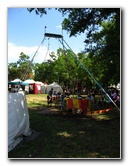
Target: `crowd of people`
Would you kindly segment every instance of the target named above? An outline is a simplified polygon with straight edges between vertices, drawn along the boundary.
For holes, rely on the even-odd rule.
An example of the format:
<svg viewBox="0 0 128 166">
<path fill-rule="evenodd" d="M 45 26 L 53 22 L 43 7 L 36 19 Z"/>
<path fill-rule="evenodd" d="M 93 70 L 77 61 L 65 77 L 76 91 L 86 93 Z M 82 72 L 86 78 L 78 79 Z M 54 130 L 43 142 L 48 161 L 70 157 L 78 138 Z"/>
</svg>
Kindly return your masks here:
<svg viewBox="0 0 128 166">
<path fill-rule="evenodd" d="M 79 98 L 79 99 L 84 97 L 85 98 L 92 101 L 91 102 L 91 103 L 95 103 L 101 106 L 106 106 L 111 103 L 113 102 L 117 104 L 119 107 L 120 105 L 120 95 L 119 90 L 115 89 L 111 89 L 110 91 L 110 88 L 107 92 L 107 94 L 105 94 L 101 91 L 100 95 L 99 93 L 100 97 L 99 96 L 97 100 L 95 96 L 96 96 L 96 95 L 94 90 L 90 89 L 86 95 L 81 95 L 80 91 L 81 93 L 81 88 L 79 87 L 78 89 L 77 98 Z M 64 89 L 62 93 L 57 93 L 55 90 L 54 92 L 52 87 L 47 96 L 48 105 L 52 104 L 54 96 L 55 98 L 59 98 L 60 100 L 61 107 L 65 106 L 64 105 L 64 99 L 66 98 L 70 98 L 70 90 Z"/>
<path fill-rule="evenodd" d="M 95 95 L 94 93 L 88 95 L 91 101 L 92 99 L 93 103 L 95 100 L 95 103 L 99 106 L 103 107 L 107 107 L 112 104 L 114 103 L 118 106 L 120 107 L 120 91 L 116 89 L 108 89 L 110 90 L 106 91 L 106 93 L 101 92 L 99 95 L 100 96 L 97 100 L 96 102 Z"/>
</svg>

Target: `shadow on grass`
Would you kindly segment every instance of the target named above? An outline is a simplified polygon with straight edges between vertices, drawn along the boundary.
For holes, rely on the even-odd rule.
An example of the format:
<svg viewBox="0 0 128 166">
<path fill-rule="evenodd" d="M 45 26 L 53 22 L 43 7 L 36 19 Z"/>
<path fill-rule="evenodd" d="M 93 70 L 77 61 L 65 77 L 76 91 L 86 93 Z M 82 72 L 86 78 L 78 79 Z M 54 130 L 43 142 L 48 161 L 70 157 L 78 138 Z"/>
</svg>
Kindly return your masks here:
<svg viewBox="0 0 128 166">
<path fill-rule="evenodd" d="M 36 108 L 44 106 L 46 106 L 46 102 L 34 102 L 34 101 L 30 103 L 29 102 L 28 107 L 33 108 L 35 107 Z"/>
<path fill-rule="evenodd" d="M 41 109 L 37 108 L 38 109 L 29 109 L 30 123 L 30 128 L 40 133 L 34 140 L 22 140 L 22 146 L 17 147 L 9 153 L 8 158 L 34 158 L 49 159 L 53 158 L 60 159 L 58 158 L 67 159 L 67 158 L 74 159 L 89 159 L 96 158 L 94 159 L 101 158 L 113 158 L 115 159 L 120 158 L 120 120 L 118 112 L 110 112 L 105 115 L 110 118 L 109 120 L 104 118 L 99 121 L 97 117 L 91 116 L 77 115 L 79 114 L 73 115 L 71 113 L 65 114 L 60 113 L 56 114 L 45 114 L 41 113 Z"/>
</svg>

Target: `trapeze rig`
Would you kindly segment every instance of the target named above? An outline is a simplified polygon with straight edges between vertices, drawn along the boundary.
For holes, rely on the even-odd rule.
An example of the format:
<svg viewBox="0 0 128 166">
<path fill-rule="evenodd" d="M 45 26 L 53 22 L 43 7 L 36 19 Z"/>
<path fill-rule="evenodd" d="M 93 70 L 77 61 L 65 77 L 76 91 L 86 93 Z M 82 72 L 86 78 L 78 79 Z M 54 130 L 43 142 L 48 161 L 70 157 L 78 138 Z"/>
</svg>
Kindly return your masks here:
<svg viewBox="0 0 128 166">
<path fill-rule="evenodd" d="M 45 37 L 52 38 L 58 38 L 60 42 L 63 46 L 63 50 L 64 49 L 68 50 L 69 53 L 70 54 L 71 54 L 72 57 L 75 61 L 77 61 L 78 64 L 92 77 L 94 81 L 98 86 L 99 88 L 100 86 L 100 89 L 104 92 L 107 97 L 108 95 L 108 97 L 116 107 L 119 111 L 120 111 L 120 110 L 116 104 L 111 98 L 108 94 L 96 80 L 91 73 L 82 63 L 78 61 L 76 57 L 72 55 L 71 53 L 72 52 L 75 56 L 76 55 L 70 47 L 63 38 L 63 36 L 59 34 L 45 33 L 44 34 L 44 38 L 40 44 L 32 59 L 30 63 L 32 63 L 34 58 L 36 55 L 40 47 L 43 43 L 45 39 Z M 23 79 L 26 74 L 29 68 L 29 65 L 31 64 L 29 64 L 25 73 L 23 76 Z M 67 46 L 67 47 L 63 44 L 65 43 Z M 70 52 L 69 51 L 70 49 L 72 51 Z M 20 87 L 19 85 L 18 92 Z M 67 48 L 68 46 L 69 50 Z"/>
</svg>

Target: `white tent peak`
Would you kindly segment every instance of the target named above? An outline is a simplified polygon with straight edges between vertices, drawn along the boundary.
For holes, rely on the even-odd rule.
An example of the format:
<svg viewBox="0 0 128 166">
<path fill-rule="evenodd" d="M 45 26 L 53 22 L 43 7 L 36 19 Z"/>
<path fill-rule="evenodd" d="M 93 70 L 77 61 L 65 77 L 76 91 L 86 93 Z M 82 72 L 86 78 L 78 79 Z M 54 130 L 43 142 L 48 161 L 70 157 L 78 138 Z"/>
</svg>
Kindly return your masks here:
<svg viewBox="0 0 128 166">
<path fill-rule="evenodd" d="M 52 87 L 54 92 L 55 90 L 58 94 L 58 92 L 62 93 L 63 91 L 61 87 L 57 82 L 53 82 L 53 83 L 46 86 L 47 92 L 48 94 L 51 89 Z"/>
<path fill-rule="evenodd" d="M 14 79 L 13 81 L 10 82 L 22 82 L 22 80 L 21 80 L 17 78 L 18 79 Z"/>
<path fill-rule="evenodd" d="M 28 84 L 34 83 L 36 82 L 32 79 L 28 79 L 23 82 L 25 83 L 30 83 Z"/>
<path fill-rule="evenodd" d="M 45 84 L 39 81 L 35 81 L 35 83 L 40 84 L 42 85 L 40 86 L 45 86 Z"/>
<path fill-rule="evenodd" d="M 61 86 L 56 82 L 52 82 L 54 83 L 50 84 L 50 86 Z"/>
</svg>

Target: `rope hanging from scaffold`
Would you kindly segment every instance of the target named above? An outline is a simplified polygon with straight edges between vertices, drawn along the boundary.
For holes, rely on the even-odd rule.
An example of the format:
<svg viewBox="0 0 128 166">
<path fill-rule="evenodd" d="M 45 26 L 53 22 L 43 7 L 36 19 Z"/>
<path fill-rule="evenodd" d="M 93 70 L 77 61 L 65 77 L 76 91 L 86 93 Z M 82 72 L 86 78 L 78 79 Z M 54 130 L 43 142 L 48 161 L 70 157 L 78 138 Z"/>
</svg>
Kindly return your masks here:
<svg viewBox="0 0 128 166">
<path fill-rule="evenodd" d="M 26 71 L 24 72 L 22 78 L 21 76 L 21 80 L 24 80 L 25 77 L 34 59 L 40 47 L 43 43 L 45 39 L 45 36 L 44 38 L 41 42 L 36 51 L 31 60 L 28 64 Z M 18 92 L 21 86 L 19 81 L 19 85 L 17 91 Z"/>
</svg>

